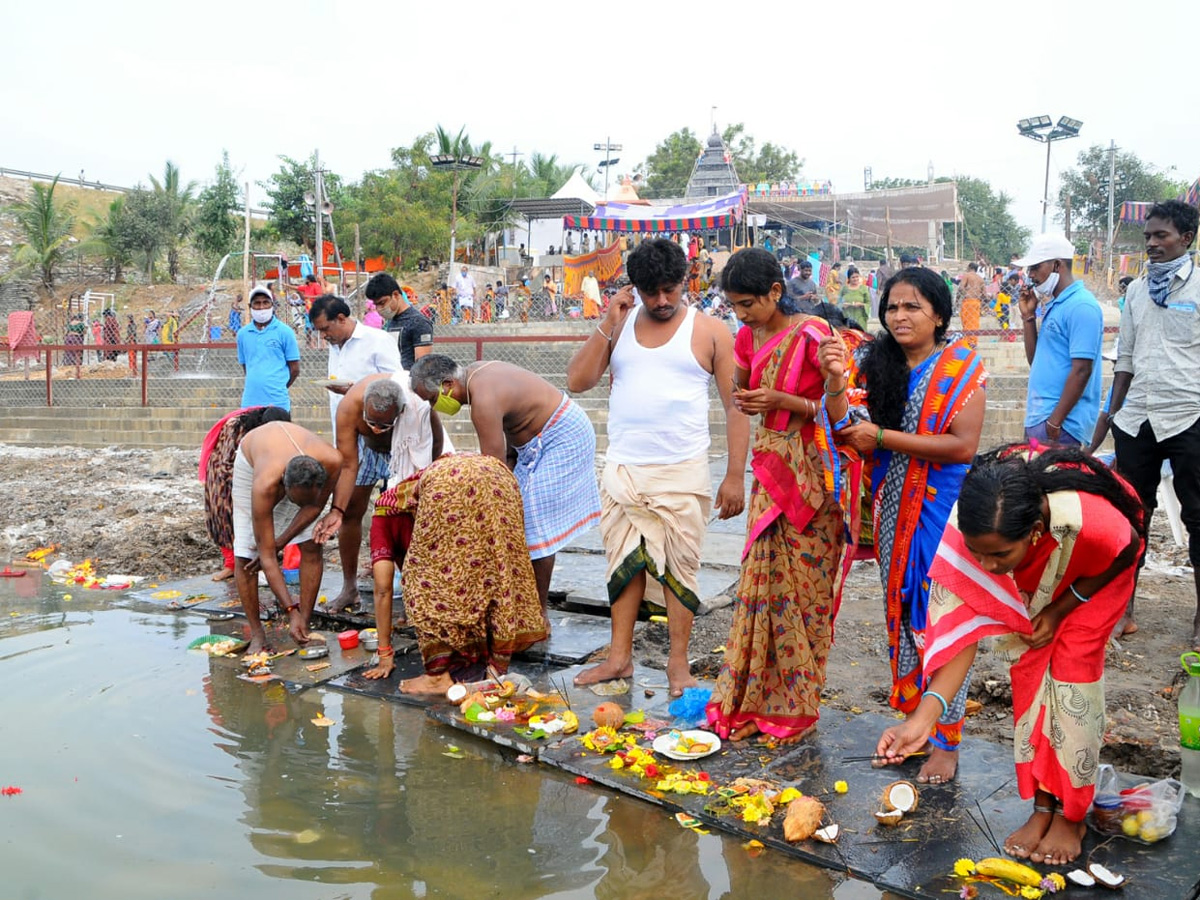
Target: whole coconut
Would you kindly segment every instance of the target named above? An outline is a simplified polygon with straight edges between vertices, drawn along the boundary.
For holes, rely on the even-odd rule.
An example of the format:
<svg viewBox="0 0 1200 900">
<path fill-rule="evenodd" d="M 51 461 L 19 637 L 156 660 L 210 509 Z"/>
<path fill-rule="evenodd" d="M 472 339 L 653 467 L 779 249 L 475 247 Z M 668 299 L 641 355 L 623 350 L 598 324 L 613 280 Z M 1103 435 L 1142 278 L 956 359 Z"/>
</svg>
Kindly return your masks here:
<svg viewBox="0 0 1200 900">
<path fill-rule="evenodd" d="M 594 710 L 592 714 L 593 719 L 597 726 L 618 729 L 624 724 L 624 710 L 615 703 L 610 701 L 606 701 L 599 704 Z"/>
</svg>

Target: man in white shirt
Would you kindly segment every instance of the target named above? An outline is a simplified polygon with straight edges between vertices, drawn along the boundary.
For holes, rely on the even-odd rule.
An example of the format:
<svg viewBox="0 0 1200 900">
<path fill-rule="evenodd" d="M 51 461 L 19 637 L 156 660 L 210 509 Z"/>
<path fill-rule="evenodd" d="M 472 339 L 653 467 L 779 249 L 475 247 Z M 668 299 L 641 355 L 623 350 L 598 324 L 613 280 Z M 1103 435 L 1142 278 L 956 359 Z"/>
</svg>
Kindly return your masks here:
<svg viewBox="0 0 1200 900">
<path fill-rule="evenodd" d="M 460 321 L 473 321 L 476 285 L 467 268 L 464 264 L 455 280 L 454 289 L 455 289 L 457 310 Z"/>
<path fill-rule="evenodd" d="M 326 293 L 313 302 L 310 315 L 314 330 L 320 333 L 329 344 L 328 367 L 332 434 L 337 435 L 337 410 L 342 398 L 354 383 L 369 375 L 399 371 L 402 367 L 397 343 L 391 335 L 379 329 L 369 327 L 354 319 L 345 300 Z M 351 498 L 343 511 L 338 540 L 343 579 L 342 591 L 330 606 L 336 611 L 358 603 L 356 576 L 362 535 L 362 518 L 368 507 L 371 493 L 376 484 L 388 478 L 389 455 L 368 447 L 360 434 L 358 452 L 359 468 Z"/>
</svg>

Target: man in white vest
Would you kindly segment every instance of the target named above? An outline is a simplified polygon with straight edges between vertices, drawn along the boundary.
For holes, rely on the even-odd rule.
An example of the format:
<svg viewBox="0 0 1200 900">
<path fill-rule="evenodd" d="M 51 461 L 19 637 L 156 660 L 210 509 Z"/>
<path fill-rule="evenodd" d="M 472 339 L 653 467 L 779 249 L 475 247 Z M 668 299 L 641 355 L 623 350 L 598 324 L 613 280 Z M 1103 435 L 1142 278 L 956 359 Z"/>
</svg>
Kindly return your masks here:
<svg viewBox="0 0 1200 900">
<path fill-rule="evenodd" d="M 709 383 L 714 376 L 725 411 L 728 452 L 727 470 L 714 502 L 721 518 L 736 517 L 744 508 L 749 421 L 732 403 L 733 337 L 724 322 L 698 314 L 683 301 L 688 259 L 679 244 L 665 238 L 645 241 L 629 255 L 626 265 L 632 283 L 613 296 L 606 316 L 568 364 L 568 390 L 579 393 L 595 386 L 609 367 L 612 377 L 608 425 L 609 444 L 601 484 L 601 528 L 608 561 L 607 575 L 612 624 L 612 641 L 608 658 L 575 678 L 582 685 L 632 676 L 633 631 L 641 601 L 646 595 L 647 573 L 663 586 L 670 641 L 667 676 L 673 698 L 694 683 L 688 662 L 688 645 L 694 616 L 699 607 L 698 582 L 701 544 L 713 503 L 709 470 Z"/>
</svg>

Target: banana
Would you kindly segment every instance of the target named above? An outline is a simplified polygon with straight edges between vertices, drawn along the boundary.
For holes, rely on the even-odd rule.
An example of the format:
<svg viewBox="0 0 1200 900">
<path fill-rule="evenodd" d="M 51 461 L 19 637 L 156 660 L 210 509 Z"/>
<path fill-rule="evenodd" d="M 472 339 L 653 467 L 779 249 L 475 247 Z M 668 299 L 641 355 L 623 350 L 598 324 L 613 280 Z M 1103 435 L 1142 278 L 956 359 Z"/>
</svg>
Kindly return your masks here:
<svg viewBox="0 0 1200 900">
<path fill-rule="evenodd" d="M 1017 884 L 1037 887 L 1042 880 L 1042 875 L 1032 868 L 1013 860 L 998 858 L 985 858 L 975 863 L 976 874 L 1004 880 Z"/>
</svg>

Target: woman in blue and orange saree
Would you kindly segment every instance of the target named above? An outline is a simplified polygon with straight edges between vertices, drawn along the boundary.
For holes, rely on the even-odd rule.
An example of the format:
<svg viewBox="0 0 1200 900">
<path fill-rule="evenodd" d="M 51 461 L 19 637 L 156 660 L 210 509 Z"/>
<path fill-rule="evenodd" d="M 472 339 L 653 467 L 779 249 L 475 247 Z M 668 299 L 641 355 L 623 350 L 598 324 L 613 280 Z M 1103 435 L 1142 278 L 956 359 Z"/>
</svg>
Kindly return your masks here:
<svg viewBox="0 0 1200 900">
<path fill-rule="evenodd" d="M 832 457 L 832 421 L 840 425 L 846 414 L 845 347 L 823 319 L 800 314 L 788 299 L 777 260 L 761 249 L 747 249 L 733 255 L 721 275 L 723 291 L 743 326 L 735 339 L 736 405 L 748 415 L 761 417 L 752 448 L 753 485 L 748 506 L 747 534 L 732 624 L 724 660 L 706 715 L 719 736 L 740 740 L 759 733 L 762 739 L 789 742 L 800 739 L 816 722 L 841 581 L 844 532 L 837 459 Z"/>
<path fill-rule="evenodd" d="M 884 587 L 892 685 L 889 704 L 902 712 L 911 712 L 920 700 L 929 590 L 928 571 L 964 476 L 978 448 L 985 406 L 985 369 L 972 347 L 962 337 L 947 334 L 953 307 L 949 288 L 934 271 L 917 267 L 904 269 L 886 283 L 878 307 L 884 332 L 863 347 L 854 375 L 864 389 L 869 419 L 841 431 L 838 439 L 871 459 L 875 551 Z M 920 782 L 941 783 L 954 778 L 969 683 L 967 679 L 930 736 L 929 757 L 917 777 Z"/>
</svg>

